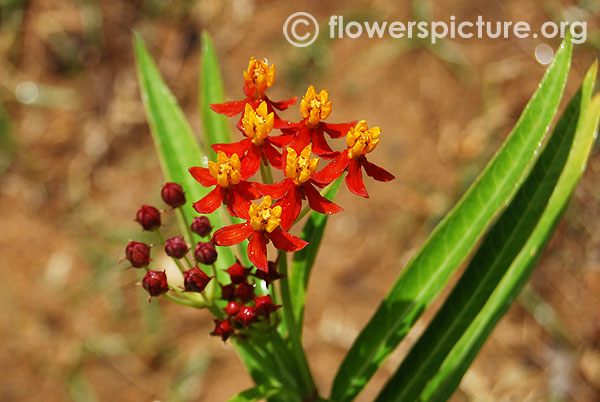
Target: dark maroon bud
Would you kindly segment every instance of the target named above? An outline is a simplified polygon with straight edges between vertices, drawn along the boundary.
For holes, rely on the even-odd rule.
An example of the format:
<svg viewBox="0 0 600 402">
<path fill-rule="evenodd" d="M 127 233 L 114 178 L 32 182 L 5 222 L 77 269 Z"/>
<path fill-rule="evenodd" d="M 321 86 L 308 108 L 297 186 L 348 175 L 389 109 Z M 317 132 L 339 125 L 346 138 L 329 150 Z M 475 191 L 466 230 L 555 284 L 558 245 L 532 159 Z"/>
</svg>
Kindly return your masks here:
<svg viewBox="0 0 600 402">
<path fill-rule="evenodd" d="M 159 210 L 152 206 L 147 205 L 143 205 L 138 211 L 136 217 L 136 221 L 142 226 L 144 230 L 152 231 L 159 228 L 161 225 L 161 218 Z"/>
<path fill-rule="evenodd" d="M 185 194 L 181 186 L 177 183 L 167 182 L 163 187 L 161 191 L 161 197 L 165 203 L 173 208 L 178 208 L 186 203 L 186 199 Z"/>
<path fill-rule="evenodd" d="M 237 262 L 231 266 L 226 270 L 230 277 L 232 283 L 238 284 L 246 281 L 246 279 L 249 274 L 251 270 L 242 266 L 239 261 L 235 261 Z"/>
<path fill-rule="evenodd" d="M 257 319 L 254 307 L 250 306 L 243 306 L 240 310 L 235 316 L 234 319 L 244 325 L 244 327 L 247 327 L 253 322 Z"/>
<path fill-rule="evenodd" d="M 245 282 L 238 284 L 235 290 L 235 297 L 239 298 L 243 303 L 245 303 L 253 299 L 254 297 L 254 285 L 252 285 L 246 282 Z"/>
<path fill-rule="evenodd" d="M 188 250 L 188 247 L 183 238 L 179 236 L 167 239 L 165 243 L 165 253 L 171 257 L 179 259 L 184 257 Z"/>
<path fill-rule="evenodd" d="M 229 284 L 221 287 L 222 288 L 221 299 L 229 301 L 232 301 L 235 297 L 236 284 Z"/>
<path fill-rule="evenodd" d="M 193 292 L 202 292 L 206 287 L 212 278 L 210 277 L 203 271 L 198 267 L 194 267 L 194 268 L 184 272 L 184 286 L 186 291 Z"/>
<path fill-rule="evenodd" d="M 125 250 L 127 260 L 129 260 L 132 266 L 136 268 L 140 268 L 144 267 L 148 265 L 150 261 L 150 246 L 144 243 L 132 241 L 130 241 Z"/>
<path fill-rule="evenodd" d="M 224 321 L 215 320 L 215 329 L 210 334 L 210 335 L 217 336 L 221 336 L 222 340 L 225 341 L 234 333 L 234 329 L 231 325 L 229 321 L 230 320 L 222 320 Z"/>
<path fill-rule="evenodd" d="M 148 270 L 142 281 L 143 288 L 149 293 L 150 296 L 148 300 L 149 302 L 151 297 L 158 296 L 167 292 L 169 288 L 168 286 L 166 273 L 163 271 L 158 271 Z"/>
<path fill-rule="evenodd" d="M 210 220 L 205 216 L 198 216 L 194 218 L 194 219 L 191 225 L 191 230 L 202 237 L 206 237 L 210 235 L 212 228 Z"/>
<path fill-rule="evenodd" d="M 255 300 L 255 311 L 257 315 L 263 315 L 268 320 L 271 313 L 275 311 L 281 307 L 274 304 L 272 300 L 270 295 L 264 295 L 266 296 L 256 297 Z"/>
<path fill-rule="evenodd" d="M 277 270 L 278 264 L 278 260 L 274 261 L 268 261 L 268 273 L 257 269 L 253 275 L 258 278 L 266 282 L 267 288 L 271 283 L 284 277 L 284 275 L 280 274 Z"/>
<path fill-rule="evenodd" d="M 212 242 L 199 242 L 196 246 L 194 254 L 196 261 L 203 264 L 208 265 L 212 265 L 217 259 L 218 255 L 215 246 Z"/>
<path fill-rule="evenodd" d="M 230 301 L 226 307 L 225 309 L 226 313 L 230 316 L 232 316 L 238 313 L 243 306 L 241 303 L 234 301 Z"/>
</svg>

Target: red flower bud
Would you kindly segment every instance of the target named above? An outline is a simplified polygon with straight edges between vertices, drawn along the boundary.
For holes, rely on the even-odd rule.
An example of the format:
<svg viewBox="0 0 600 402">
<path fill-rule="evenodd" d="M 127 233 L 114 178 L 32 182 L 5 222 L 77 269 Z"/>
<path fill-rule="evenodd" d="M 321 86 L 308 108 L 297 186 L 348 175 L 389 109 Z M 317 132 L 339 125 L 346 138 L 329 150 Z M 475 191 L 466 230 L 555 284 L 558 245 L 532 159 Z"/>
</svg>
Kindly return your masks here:
<svg viewBox="0 0 600 402">
<path fill-rule="evenodd" d="M 268 261 L 268 273 L 261 270 L 257 270 L 253 275 L 258 278 L 264 280 L 266 283 L 267 287 L 274 281 L 285 277 L 277 271 L 278 261 Z"/>
<path fill-rule="evenodd" d="M 224 321 L 215 320 L 215 329 L 210 334 L 210 335 L 217 336 L 221 336 L 223 341 L 225 341 L 234 333 L 234 329 L 231 325 L 229 321 L 230 320 L 222 320 Z"/>
<path fill-rule="evenodd" d="M 225 309 L 226 313 L 230 316 L 232 316 L 238 313 L 243 306 L 241 303 L 234 301 L 230 301 L 226 307 Z"/>
<path fill-rule="evenodd" d="M 188 250 L 188 247 L 183 238 L 179 236 L 167 239 L 165 243 L 165 253 L 171 257 L 179 259 L 184 257 Z"/>
<path fill-rule="evenodd" d="M 167 182 L 163 187 L 161 191 L 161 197 L 165 203 L 173 208 L 178 208 L 186 203 L 186 199 L 185 194 L 181 186 L 177 183 Z"/>
<path fill-rule="evenodd" d="M 136 217 L 136 221 L 142 226 L 143 230 L 153 231 L 161 226 L 161 219 L 160 212 L 155 207 L 147 205 L 143 205 L 138 211 Z"/>
<path fill-rule="evenodd" d="M 198 216 L 194 218 L 194 219 L 191 225 L 191 231 L 203 237 L 209 236 L 212 230 L 211 221 L 205 216 Z"/>
<path fill-rule="evenodd" d="M 168 286 L 166 273 L 163 271 L 156 271 L 148 270 L 142 281 L 143 288 L 149 293 L 150 296 L 148 300 L 149 302 L 151 297 L 160 295 L 167 292 L 169 288 Z"/>
<path fill-rule="evenodd" d="M 193 292 L 202 292 L 205 288 L 212 278 L 210 277 L 203 271 L 199 267 L 195 267 L 192 269 L 188 270 L 183 273 L 184 277 L 184 286 L 186 291 Z"/>
<path fill-rule="evenodd" d="M 257 315 L 263 315 L 268 321 L 270 314 L 282 306 L 276 306 L 273 302 L 270 295 L 264 295 L 266 296 L 256 297 L 255 300 L 255 311 Z"/>
<path fill-rule="evenodd" d="M 244 327 L 247 327 L 253 322 L 257 319 L 254 307 L 250 306 L 243 306 L 240 310 L 235 316 L 234 319 L 244 325 Z"/>
<path fill-rule="evenodd" d="M 196 261 L 206 265 L 212 265 L 217 259 L 218 255 L 215 246 L 212 242 L 199 242 L 196 246 L 194 254 Z"/>
<path fill-rule="evenodd" d="M 242 266 L 238 260 L 236 263 L 229 267 L 226 271 L 229 275 L 232 283 L 238 284 L 246 281 L 247 276 L 248 276 L 251 270 Z"/>
<path fill-rule="evenodd" d="M 130 262 L 132 266 L 136 268 L 140 268 L 144 267 L 148 265 L 150 261 L 150 246 L 144 243 L 132 241 L 131 240 L 125 249 L 126 257 Z"/>
<path fill-rule="evenodd" d="M 235 297 L 239 298 L 243 303 L 245 303 L 253 299 L 254 297 L 254 285 L 252 285 L 246 282 L 245 282 L 238 284 L 235 290 Z"/>
<path fill-rule="evenodd" d="M 236 284 L 229 284 L 221 287 L 222 288 L 221 299 L 229 301 L 233 300 L 235 297 Z"/>
</svg>

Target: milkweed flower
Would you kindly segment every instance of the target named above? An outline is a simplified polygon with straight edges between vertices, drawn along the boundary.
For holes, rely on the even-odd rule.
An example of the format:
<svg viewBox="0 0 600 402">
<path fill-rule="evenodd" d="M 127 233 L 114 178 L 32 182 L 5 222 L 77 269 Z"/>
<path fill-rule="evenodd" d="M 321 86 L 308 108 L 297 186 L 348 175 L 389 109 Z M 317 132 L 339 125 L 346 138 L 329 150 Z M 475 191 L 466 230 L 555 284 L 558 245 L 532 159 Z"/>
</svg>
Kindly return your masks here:
<svg viewBox="0 0 600 402">
<path fill-rule="evenodd" d="M 247 220 L 247 222 L 224 227 L 215 232 L 212 239 L 215 244 L 219 246 L 231 246 L 239 243 L 246 239 L 250 239 L 247 249 L 249 260 L 259 269 L 268 273 L 267 250 L 266 245 L 270 240 L 276 249 L 282 250 L 288 252 L 293 252 L 303 249 L 308 243 L 306 241 L 288 233 L 280 227 L 282 211 L 282 206 L 272 206 L 272 198 L 266 195 L 260 205 L 253 203 L 245 215 L 240 217 Z"/>
<path fill-rule="evenodd" d="M 230 158 L 223 152 L 217 152 L 217 162 L 211 161 L 208 162 L 208 168 L 200 167 L 192 167 L 188 170 L 196 180 L 205 187 L 214 186 L 216 187 L 203 198 L 193 204 L 194 209 L 199 213 L 204 214 L 208 214 L 213 212 L 225 202 L 231 215 L 236 216 L 240 214 L 246 214 L 252 200 L 259 198 L 259 194 L 253 187 L 252 183 L 245 181 L 250 175 L 243 167 L 237 153 L 232 154 Z"/>
<path fill-rule="evenodd" d="M 328 92 L 324 89 L 317 94 L 313 85 L 308 88 L 300 103 L 300 109 L 303 119 L 295 127 L 295 137 L 290 146 L 297 150 L 304 149 L 308 144 L 312 143 L 313 149 L 313 153 L 320 156 L 330 158 L 336 156 L 338 152 L 333 151 L 328 144 L 323 133 L 327 133 L 332 138 L 339 138 L 346 134 L 348 131 L 356 122 L 336 124 L 326 123 L 323 120 L 327 119 L 331 113 L 332 109 L 332 102 L 330 101 Z"/>
<path fill-rule="evenodd" d="M 286 178 L 279 183 L 268 185 L 256 183 L 255 188 L 264 195 L 268 195 L 279 200 L 277 204 L 282 206 L 281 226 L 284 230 L 288 230 L 299 216 L 302 206 L 302 200 L 306 198 L 311 209 L 324 214 L 330 215 L 344 210 L 336 204 L 323 197 L 314 186 L 323 186 L 312 179 L 318 167 L 319 158 L 310 159 L 312 147 L 309 143 L 299 154 L 293 148 L 288 147 L 284 155 L 286 163 L 284 170 Z"/>
<path fill-rule="evenodd" d="M 244 111 L 245 105 L 250 104 L 256 108 L 261 101 L 265 101 L 268 106 L 270 112 L 275 111 L 272 109 L 284 110 L 296 103 L 298 97 L 295 97 L 281 101 L 273 101 L 268 98 L 265 93 L 267 89 L 273 85 L 275 78 L 275 65 L 269 65 L 267 60 L 260 61 L 252 57 L 249 61 L 248 68 L 243 73 L 244 83 L 243 90 L 247 97 L 241 101 L 234 101 L 210 105 L 211 109 L 216 112 L 230 117 L 238 114 Z"/>
<path fill-rule="evenodd" d="M 281 147 L 289 143 L 293 137 L 288 134 L 284 134 L 277 136 L 269 136 L 275 125 L 274 112 L 268 112 L 267 103 L 263 101 L 255 110 L 250 104 L 246 104 L 244 113 L 241 120 L 239 127 L 246 138 L 238 142 L 229 144 L 214 144 L 211 148 L 217 152 L 224 152 L 227 156 L 235 154 L 243 155 L 244 175 L 249 177 L 257 172 L 260 166 L 261 158 L 269 163 L 276 168 L 281 169 L 281 155 L 275 147 Z"/>
<path fill-rule="evenodd" d="M 374 150 L 378 144 L 381 131 L 379 127 L 374 127 L 369 129 L 365 120 L 361 120 L 347 132 L 347 150 L 341 153 L 337 156 L 322 170 L 313 175 L 313 179 L 318 183 L 326 185 L 342 175 L 346 169 L 348 173 L 345 179 L 348 189 L 354 194 L 368 198 L 369 196 L 365 187 L 362 176 L 362 168 L 364 168 L 366 174 L 378 181 L 386 182 L 394 179 L 395 177 L 384 169 L 367 161 L 366 154 Z"/>
</svg>

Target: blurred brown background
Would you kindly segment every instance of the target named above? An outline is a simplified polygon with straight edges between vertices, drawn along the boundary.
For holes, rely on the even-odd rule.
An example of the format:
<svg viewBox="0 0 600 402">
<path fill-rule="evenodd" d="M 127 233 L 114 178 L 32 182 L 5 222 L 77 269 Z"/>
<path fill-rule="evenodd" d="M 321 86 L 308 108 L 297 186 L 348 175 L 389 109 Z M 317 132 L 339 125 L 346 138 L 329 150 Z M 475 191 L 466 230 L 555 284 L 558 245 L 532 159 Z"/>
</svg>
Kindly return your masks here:
<svg viewBox="0 0 600 402">
<path fill-rule="evenodd" d="M 208 336 L 212 326 L 210 315 L 157 300 L 148 305 L 145 293 L 134 285 L 140 274 L 117 264 L 128 239 L 149 240 L 132 220 L 140 203 L 158 203 L 163 181 L 140 100 L 132 51 L 132 30 L 139 30 L 195 130 L 199 133 L 197 82 L 202 29 L 212 34 L 222 64 L 228 99 L 241 99 L 242 72 L 250 56 L 266 57 L 277 66 L 276 85 L 269 91 L 273 100 L 303 94 L 309 84 L 328 89 L 334 106 L 329 122 L 364 119 L 383 128 L 382 142 L 371 157 L 398 177 L 390 184 L 367 181 L 370 201 L 342 193 L 338 201 L 347 211 L 331 219 L 309 290 L 305 342 L 318 385 L 325 396 L 345 352 L 404 265 L 493 154 L 512 127 L 546 69 L 533 56 L 540 39 L 446 39 L 432 47 L 416 41 L 385 39 L 325 39 L 329 15 L 343 15 L 350 20 L 445 20 L 454 15 L 460 20 L 527 21 L 536 29 L 547 20 L 579 19 L 588 21 L 588 41 L 576 48 L 567 94 L 569 98 L 600 49 L 600 6 L 596 0 L 576 1 L 543 0 L 406 2 L 376 1 L 308 1 L 301 4 L 261 0 L 185 1 L 0 0 L 0 256 L 2 261 L 0 339 L 0 401 L 222 401 L 252 384 L 230 346 Z M 594 155 L 558 230 L 528 286 L 489 339 L 455 395 L 455 401 L 600 400 L 600 157 Z M 310 11 L 322 24 L 321 39 L 306 49 L 289 46 L 281 33 L 284 20 L 295 11 Z M 358 398 L 370 401 L 416 337 L 413 332 Z M 297 120 L 299 112 L 294 105 L 283 117 Z M 431 310 L 416 326 L 418 333 L 431 315 Z M 544 41 L 556 49 L 559 39 Z"/>
</svg>

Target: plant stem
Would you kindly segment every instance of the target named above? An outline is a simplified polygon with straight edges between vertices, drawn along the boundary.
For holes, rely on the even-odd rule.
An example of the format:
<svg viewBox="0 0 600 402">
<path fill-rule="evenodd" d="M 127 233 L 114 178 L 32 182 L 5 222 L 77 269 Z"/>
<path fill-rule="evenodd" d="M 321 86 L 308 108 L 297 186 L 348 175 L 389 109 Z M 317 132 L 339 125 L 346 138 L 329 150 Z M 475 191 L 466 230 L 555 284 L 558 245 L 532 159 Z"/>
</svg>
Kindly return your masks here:
<svg viewBox="0 0 600 402">
<path fill-rule="evenodd" d="M 193 247 L 194 242 L 194 238 L 192 233 L 191 230 L 191 226 L 187 218 L 187 217 L 181 208 L 181 207 L 176 209 L 176 213 L 178 213 L 183 221 L 184 223 L 185 229 L 186 231 L 185 236 L 186 234 L 189 240 Z"/>
<path fill-rule="evenodd" d="M 270 165 L 265 165 L 265 164 L 261 162 L 260 167 L 261 176 L 264 183 L 265 184 L 272 184 L 273 182 L 273 177 L 271 167 Z"/>
<path fill-rule="evenodd" d="M 280 251 L 280 264 L 279 262 L 280 273 L 284 276 L 280 280 L 280 288 L 283 307 L 283 313 L 291 342 L 291 348 L 299 367 L 307 394 L 306 396 L 312 395 L 316 393 L 316 387 L 310 371 L 310 369 L 295 320 L 294 316 L 287 271 L 287 260 L 285 252 Z"/>
</svg>

